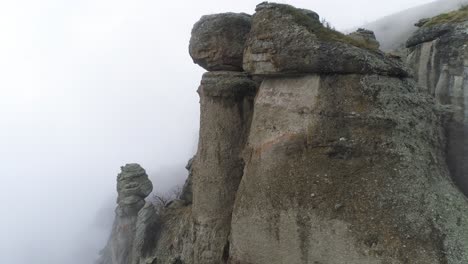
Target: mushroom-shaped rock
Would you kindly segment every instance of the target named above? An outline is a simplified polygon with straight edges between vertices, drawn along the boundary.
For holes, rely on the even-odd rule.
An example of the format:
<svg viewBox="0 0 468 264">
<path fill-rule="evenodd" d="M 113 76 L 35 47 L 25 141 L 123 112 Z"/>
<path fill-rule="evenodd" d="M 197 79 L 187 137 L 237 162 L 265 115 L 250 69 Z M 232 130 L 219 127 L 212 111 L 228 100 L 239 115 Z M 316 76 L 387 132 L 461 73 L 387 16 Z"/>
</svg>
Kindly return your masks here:
<svg viewBox="0 0 468 264">
<path fill-rule="evenodd" d="M 251 27 L 251 16 L 243 13 L 223 13 L 221 14 L 207 15 L 202 17 L 194 26 L 192 30 L 192 35 L 190 40 L 189 51 L 194 62 L 209 71 L 242 71 L 242 63 L 244 46 L 246 39 Z"/>
<path fill-rule="evenodd" d="M 375 43 L 370 46 L 368 42 L 352 38 L 322 25 L 318 20 L 313 18 L 300 9 L 285 4 L 263 3 L 257 6 L 256 13 L 252 19 L 252 27 L 246 45 L 243 62 L 243 69 L 253 75 L 271 76 L 276 75 L 297 75 L 307 73 L 332 74 L 377 74 L 402 77 L 409 76 L 403 64 L 396 60 L 387 57 L 382 53 L 375 49 Z"/>
<path fill-rule="evenodd" d="M 127 215 L 131 214 L 135 214 L 143 207 L 145 203 L 145 199 L 151 192 L 153 188 L 151 181 L 149 180 L 145 170 L 138 164 L 128 164 L 120 168 L 121 172 L 117 178 L 117 187 L 118 197 L 117 201 L 118 205 L 118 213 Z"/>
</svg>

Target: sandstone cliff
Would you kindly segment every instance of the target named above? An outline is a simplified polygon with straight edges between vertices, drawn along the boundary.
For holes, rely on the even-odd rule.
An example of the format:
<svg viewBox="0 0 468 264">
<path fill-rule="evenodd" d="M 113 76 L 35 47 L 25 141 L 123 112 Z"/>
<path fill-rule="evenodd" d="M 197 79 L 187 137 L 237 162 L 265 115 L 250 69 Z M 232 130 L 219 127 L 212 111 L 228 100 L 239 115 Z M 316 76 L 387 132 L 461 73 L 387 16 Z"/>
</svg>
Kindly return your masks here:
<svg viewBox="0 0 468 264">
<path fill-rule="evenodd" d="M 405 66 L 399 61 L 380 52 L 369 31 L 362 30 L 348 36 L 324 27 L 315 12 L 286 5 L 263 2 L 258 6 L 254 15 L 228 13 L 204 16 L 194 26 L 189 50 L 194 61 L 209 71 L 203 75 L 199 88 L 201 110 L 199 143 L 196 155 L 188 167 L 190 174 L 180 200 L 157 210 L 150 204 L 143 205 L 140 198 L 133 204 L 130 216 L 121 216 L 119 204 L 113 233 L 99 263 L 166 264 L 327 264 L 382 263 L 461 264 L 468 263 L 468 201 L 452 182 L 446 160 L 445 114 L 428 89 L 420 89 Z M 141 186 L 140 177 L 129 177 L 135 181 L 130 186 Z M 123 232 L 122 223 L 131 228 L 129 232 Z M 119 187 L 119 197 L 125 193 Z"/>
</svg>

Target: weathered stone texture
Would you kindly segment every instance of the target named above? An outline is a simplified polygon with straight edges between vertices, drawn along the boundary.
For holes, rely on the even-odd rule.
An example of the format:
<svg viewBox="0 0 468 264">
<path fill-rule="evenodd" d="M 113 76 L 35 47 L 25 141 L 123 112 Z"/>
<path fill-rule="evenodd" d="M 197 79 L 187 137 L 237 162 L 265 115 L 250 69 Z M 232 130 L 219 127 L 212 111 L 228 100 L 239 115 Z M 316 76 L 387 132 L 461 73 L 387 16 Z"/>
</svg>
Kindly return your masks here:
<svg viewBox="0 0 468 264">
<path fill-rule="evenodd" d="M 201 106 L 200 135 L 197 154 L 193 166 L 193 201 L 192 210 L 195 223 L 196 240 L 194 242 L 194 263 L 201 264 L 219 264 L 228 257 L 224 254 L 226 246 L 228 249 L 228 237 L 230 232 L 231 214 L 236 192 L 242 176 L 244 164 L 241 155 L 246 140 L 252 113 L 253 99 L 258 85 L 244 73 L 230 72 L 209 72 L 204 74 L 199 90 Z"/>
<path fill-rule="evenodd" d="M 407 72 L 399 61 L 386 57 L 383 53 L 359 48 L 351 44 L 353 42 L 342 35 L 343 41 L 334 41 L 330 39 L 337 38 L 337 34 L 323 27 L 319 22 L 304 15 L 301 11 L 290 6 L 277 4 L 260 4 L 252 20 L 252 28 L 246 43 L 243 65 L 245 71 L 255 75 L 284 75 L 309 73 L 340 74 L 360 73 L 365 74 L 379 74 L 393 76 L 407 76 Z"/>
<path fill-rule="evenodd" d="M 408 64 L 414 71 L 416 80 L 421 88 L 434 96 L 439 104 L 450 106 L 450 110 L 453 114 L 451 119 L 446 125 L 448 136 L 447 160 L 453 177 L 458 186 L 468 195 L 468 81 L 468 22 L 456 24 L 443 24 L 431 27 L 424 27 L 418 30 L 408 42 L 407 44 L 409 48 Z"/>
<path fill-rule="evenodd" d="M 368 44 L 370 48 L 377 50 L 380 46 L 380 44 L 377 40 L 375 35 L 373 31 L 361 28 L 358 29 L 358 30 L 349 34 L 348 36 L 353 39 L 360 41 L 362 41 Z"/>
<path fill-rule="evenodd" d="M 153 188 L 152 184 L 143 168 L 137 164 L 128 164 L 125 166 L 121 167 L 121 172 L 117 178 L 117 189 L 118 193 L 116 214 L 111 234 L 106 247 L 102 252 L 101 258 L 96 262 L 99 264 L 139 264 L 140 259 L 145 256 L 142 255 L 145 243 L 148 239 L 146 230 L 155 222 L 155 212 L 152 204 L 145 204 L 145 199 L 151 192 Z"/>
<path fill-rule="evenodd" d="M 310 75 L 302 77 L 267 79 L 262 83 L 254 105 L 255 109 L 246 152 L 244 173 L 237 196 L 232 220 L 231 263 L 351 263 L 465 263 L 468 259 L 468 205 L 462 194 L 450 183 L 443 155 L 443 139 L 440 132 L 437 113 L 429 96 L 416 91 L 414 83 L 410 80 L 374 75 Z"/>
<path fill-rule="evenodd" d="M 192 32 L 192 36 L 190 40 L 189 50 L 194 62 L 209 71 L 220 71 L 224 70 L 233 71 L 242 71 L 242 60 L 245 41 L 251 26 L 251 19 L 249 15 L 245 14 L 227 13 L 222 14 L 208 15 L 202 17 L 194 26 Z"/>
<path fill-rule="evenodd" d="M 449 170 L 456 174 L 465 168 L 467 113 L 464 109 L 467 102 L 466 24 L 436 29 L 423 28 L 408 42 L 411 52 L 408 61 L 416 76 L 419 87 L 401 62 L 376 50 L 373 33 L 363 29 L 348 37 L 324 27 L 315 12 L 284 5 L 265 2 L 257 6 L 254 16 L 229 13 L 205 16 L 193 27 L 190 52 L 194 61 L 209 71 L 203 75 L 198 91 L 200 98 L 200 130 L 197 154 L 187 167 L 189 175 L 180 198 L 159 209 L 143 201 L 152 188 L 143 169 L 135 164 L 124 167 L 118 181 L 119 204 L 111 238 L 99 264 L 392 264 L 468 264 L 468 200 L 451 181 Z"/>
</svg>

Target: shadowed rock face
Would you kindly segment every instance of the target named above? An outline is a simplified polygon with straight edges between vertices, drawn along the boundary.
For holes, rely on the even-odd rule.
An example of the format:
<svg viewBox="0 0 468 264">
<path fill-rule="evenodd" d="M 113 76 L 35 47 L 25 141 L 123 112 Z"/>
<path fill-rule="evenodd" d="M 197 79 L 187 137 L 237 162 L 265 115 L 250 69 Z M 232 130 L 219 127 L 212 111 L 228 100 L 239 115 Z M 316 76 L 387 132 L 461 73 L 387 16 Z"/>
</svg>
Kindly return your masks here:
<svg viewBox="0 0 468 264">
<path fill-rule="evenodd" d="M 245 40 L 247 35 L 250 30 L 251 23 L 251 19 L 249 15 L 245 14 L 227 13 L 203 16 L 193 27 L 189 50 L 194 62 L 207 70 L 214 71 L 224 70 L 231 71 L 242 71 L 242 60 Z"/>
<path fill-rule="evenodd" d="M 407 44 L 409 48 L 408 64 L 413 70 L 419 85 L 423 89 L 436 98 L 438 103 L 449 107 L 453 117 L 447 122 L 446 127 L 448 139 L 447 159 L 452 176 L 459 187 L 468 195 L 468 107 L 468 50 L 467 46 L 468 42 L 468 22 L 455 24 L 442 24 L 430 27 L 424 27 L 420 29 L 408 40 Z"/>
</svg>

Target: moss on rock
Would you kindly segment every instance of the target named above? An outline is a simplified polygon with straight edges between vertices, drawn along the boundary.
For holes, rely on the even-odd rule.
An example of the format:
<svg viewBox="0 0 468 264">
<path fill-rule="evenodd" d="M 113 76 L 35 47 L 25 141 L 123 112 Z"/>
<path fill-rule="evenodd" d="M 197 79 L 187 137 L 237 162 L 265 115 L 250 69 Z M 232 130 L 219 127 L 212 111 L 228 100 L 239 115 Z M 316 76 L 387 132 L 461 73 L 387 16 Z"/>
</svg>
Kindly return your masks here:
<svg viewBox="0 0 468 264">
<path fill-rule="evenodd" d="M 424 27 L 429 27 L 441 24 L 452 23 L 458 23 L 466 21 L 468 21 L 468 5 L 465 5 L 458 10 L 446 13 L 444 13 L 432 18 L 427 22 L 422 26 Z"/>
</svg>

